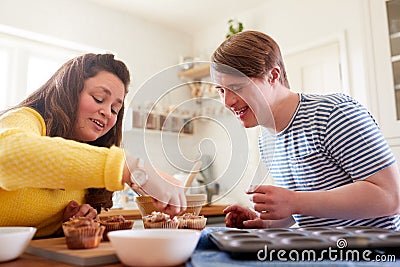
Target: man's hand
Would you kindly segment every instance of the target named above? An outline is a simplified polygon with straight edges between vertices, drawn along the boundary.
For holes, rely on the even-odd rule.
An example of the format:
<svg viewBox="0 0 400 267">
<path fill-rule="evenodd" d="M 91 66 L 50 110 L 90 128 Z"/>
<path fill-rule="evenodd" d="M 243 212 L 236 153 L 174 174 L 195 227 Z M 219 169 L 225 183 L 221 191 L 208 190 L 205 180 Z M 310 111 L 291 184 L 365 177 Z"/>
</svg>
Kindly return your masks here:
<svg viewBox="0 0 400 267">
<path fill-rule="evenodd" d="M 262 228 L 263 226 L 263 221 L 259 218 L 255 212 L 246 207 L 242 207 L 238 205 L 232 205 L 225 208 L 223 212 L 226 214 L 225 221 L 227 227 L 240 228 Z"/>
</svg>

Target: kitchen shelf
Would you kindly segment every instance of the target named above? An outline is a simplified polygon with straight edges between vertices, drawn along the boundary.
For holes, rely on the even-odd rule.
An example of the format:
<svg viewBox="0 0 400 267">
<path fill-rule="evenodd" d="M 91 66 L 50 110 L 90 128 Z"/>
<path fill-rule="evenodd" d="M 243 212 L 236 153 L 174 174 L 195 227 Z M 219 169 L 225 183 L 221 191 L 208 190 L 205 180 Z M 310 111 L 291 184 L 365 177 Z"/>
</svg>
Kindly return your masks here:
<svg viewBox="0 0 400 267">
<path fill-rule="evenodd" d="M 395 39 L 400 39 L 400 32 L 395 32 L 397 33 L 393 33 L 390 35 L 390 39 L 394 40 Z"/>
<path fill-rule="evenodd" d="M 191 80 L 201 80 L 201 79 L 209 76 L 210 74 L 210 64 L 206 63 L 199 65 L 195 65 L 194 67 L 184 71 L 178 73 L 178 77 L 182 79 Z"/>
<path fill-rule="evenodd" d="M 391 48 L 391 52 L 392 56 L 396 55 L 400 55 L 400 32 L 398 32 L 396 33 L 391 35 L 390 38 Z"/>
<path fill-rule="evenodd" d="M 394 55 L 396 56 L 392 56 L 391 60 L 393 61 L 391 62 L 399 62 L 400 60 L 400 55 Z"/>
<path fill-rule="evenodd" d="M 162 134 L 176 136 L 178 135 L 183 137 L 184 136 L 191 136 L 194 134 L 181 132 L 177 132 L 162 130 L 154 129 L 150 129 L 134 128 L 134 127 L 130 129 L 125 132 L 136 133 L 146 133 L 151 134 L 158 135 Z"/>
</svg>

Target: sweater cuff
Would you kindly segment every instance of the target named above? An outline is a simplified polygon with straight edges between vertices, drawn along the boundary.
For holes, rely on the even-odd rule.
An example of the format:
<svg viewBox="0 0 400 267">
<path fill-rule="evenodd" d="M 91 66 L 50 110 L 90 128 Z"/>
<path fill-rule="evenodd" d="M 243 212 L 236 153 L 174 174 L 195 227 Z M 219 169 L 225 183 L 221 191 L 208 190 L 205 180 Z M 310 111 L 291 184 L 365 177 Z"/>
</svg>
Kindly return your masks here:
<svg viewBox="0 0 400 267">
<path fill-rule="evenodd" d="M 116 191 L 123 190 L 124 186 L 122 183 L 122 178 L 124 162 L 124 152 L 120 147 L 112 146 L 106 161 L 104 173 L 105 185 L 106 189 L 110 191 Z"/>
</svg>

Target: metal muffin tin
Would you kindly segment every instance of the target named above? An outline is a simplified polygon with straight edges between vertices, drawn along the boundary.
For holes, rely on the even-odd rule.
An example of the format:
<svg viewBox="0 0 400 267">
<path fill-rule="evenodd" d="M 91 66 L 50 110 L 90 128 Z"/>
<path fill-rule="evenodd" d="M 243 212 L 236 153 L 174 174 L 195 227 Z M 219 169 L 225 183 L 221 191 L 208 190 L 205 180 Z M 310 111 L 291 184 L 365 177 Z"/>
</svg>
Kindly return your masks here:
<svg viewBox="0 0 400 267">
<path fill-rule="evenodd" d="M 210 238 L 217 246 L 221 250 L 233 253 L 253 253 L 265 248 L 266 245 L 269 250 L 301 250 L 312 249 L 319 250 L 331 248 L 342 249 L 373 249 L 396 248 L 400 248 L 400 232 L 378 228 L 352 226 L 347 227 L 320 227 L 298 228 L 281 228 L 259 229 L 230 229 L 215 231 L 208 234 Z"/>
</svg>

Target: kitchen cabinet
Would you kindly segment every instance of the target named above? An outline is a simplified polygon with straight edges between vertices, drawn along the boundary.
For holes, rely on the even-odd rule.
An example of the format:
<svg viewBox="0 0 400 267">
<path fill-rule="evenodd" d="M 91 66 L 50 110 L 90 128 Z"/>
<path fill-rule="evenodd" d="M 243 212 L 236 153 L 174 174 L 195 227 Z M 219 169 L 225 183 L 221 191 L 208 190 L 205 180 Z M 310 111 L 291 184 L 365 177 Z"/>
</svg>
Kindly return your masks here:
<svg viewBox="0 0 400 267">
<path fill-rule="evenodd" d="M 397 120 L 400 120 L 400 0 L 391 0 L 386 2 L 387 16 L 389 30 L 391 59 L 393 75 L 393 80 L 396 99 L 396 116 Z"/>
<path fill-rule="evenodd" d="M 369 0 L 370 22 L 374 69 L 373 67 L 374 76 L 372 81 L 375 87 L 375 91 L 372 95 L 376 97 L 378 116 L 377 116 L 379 125 L 386 139 L 393 150 L 398 160 L 400 159 L 400 0 Z"/>
</svg>

